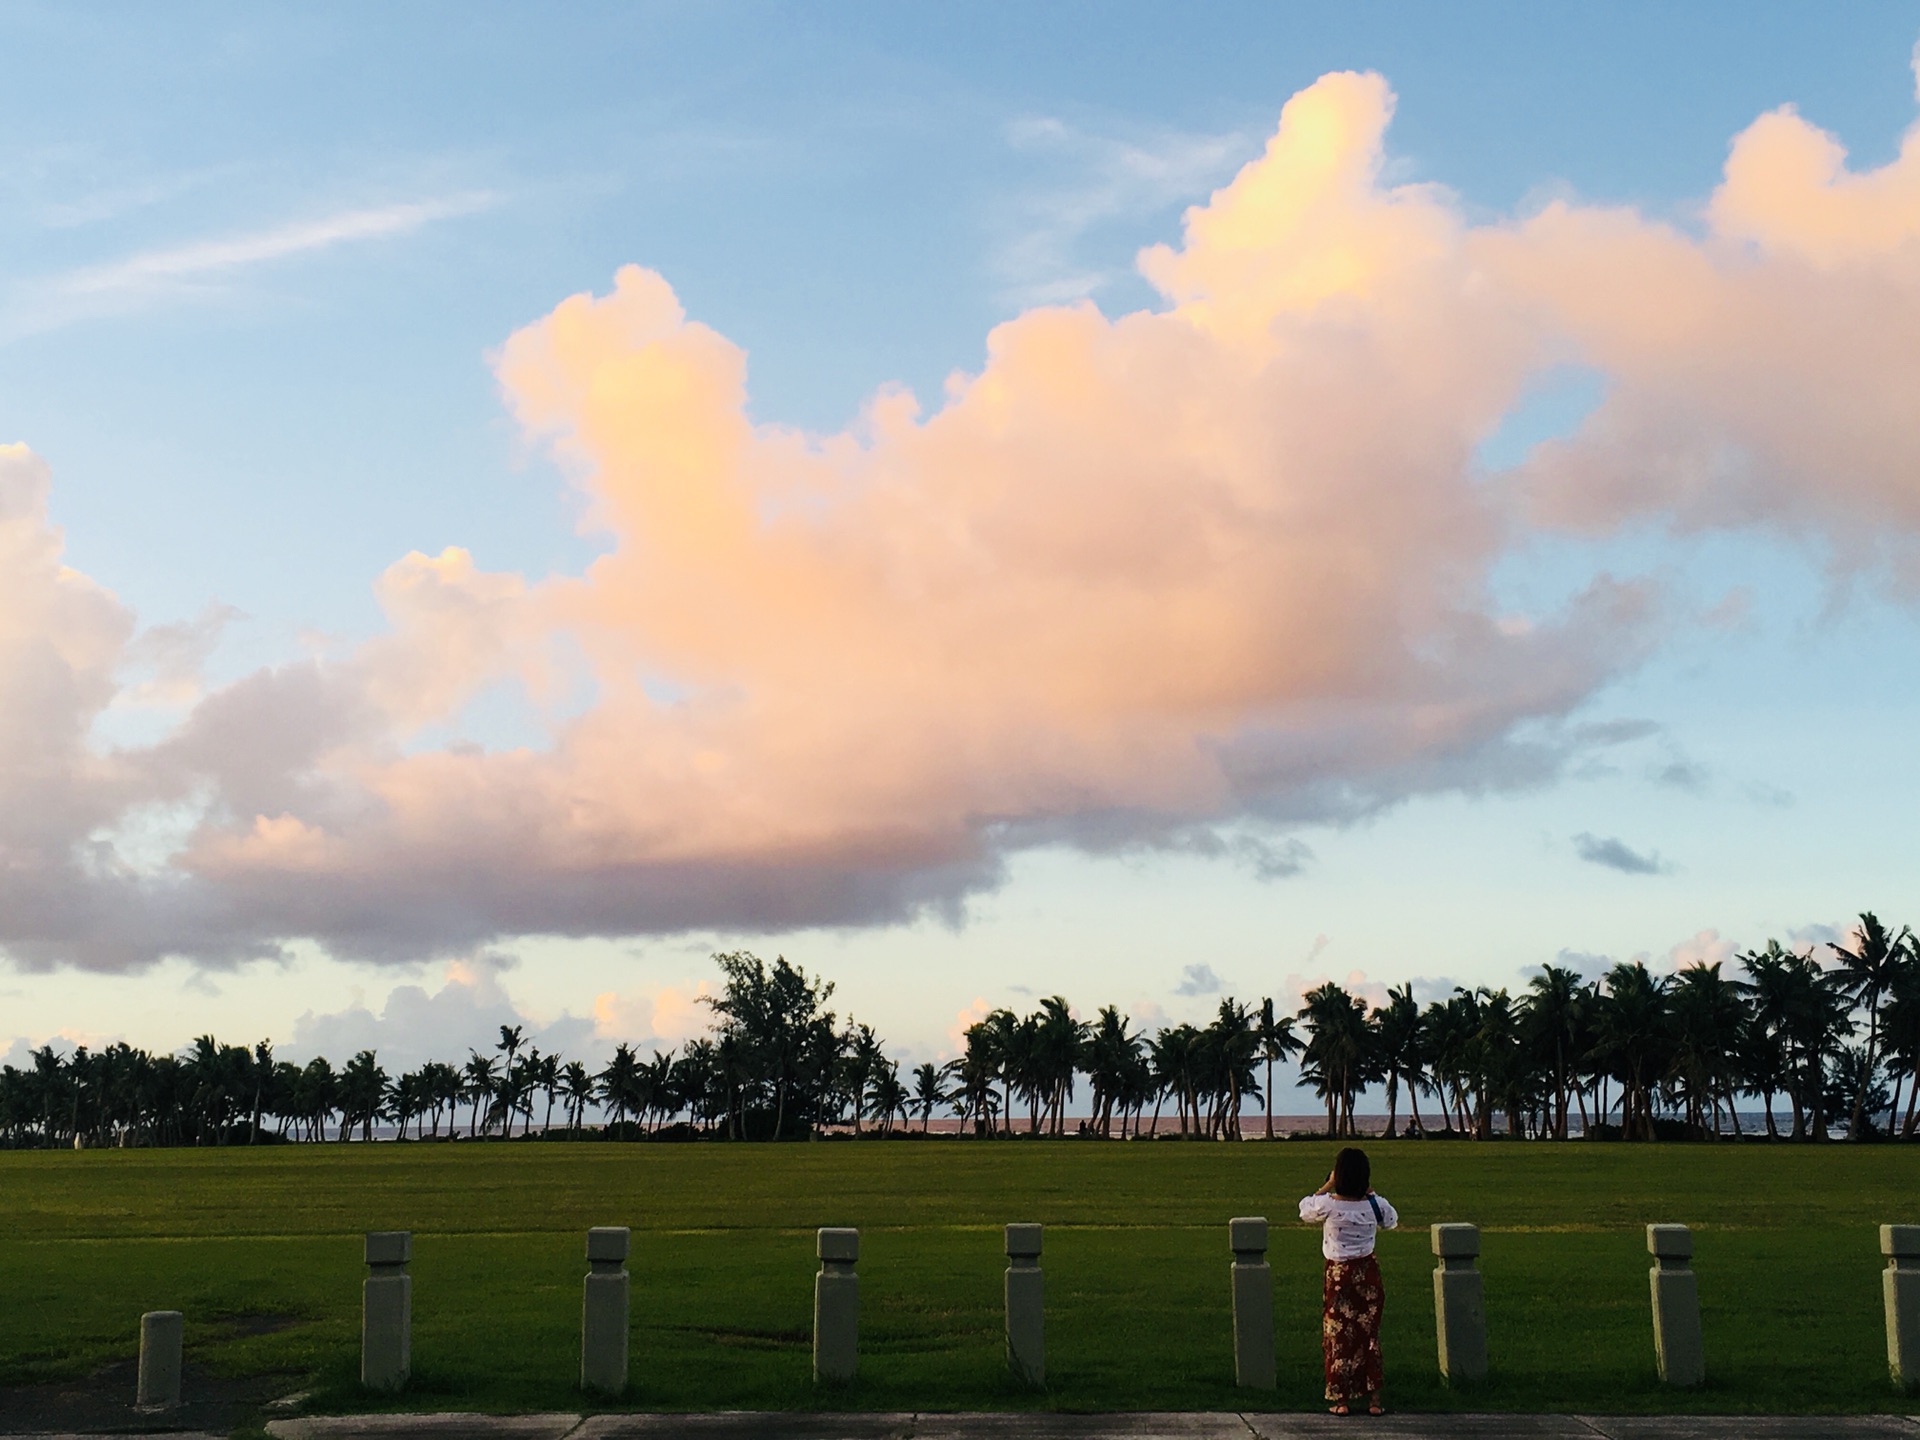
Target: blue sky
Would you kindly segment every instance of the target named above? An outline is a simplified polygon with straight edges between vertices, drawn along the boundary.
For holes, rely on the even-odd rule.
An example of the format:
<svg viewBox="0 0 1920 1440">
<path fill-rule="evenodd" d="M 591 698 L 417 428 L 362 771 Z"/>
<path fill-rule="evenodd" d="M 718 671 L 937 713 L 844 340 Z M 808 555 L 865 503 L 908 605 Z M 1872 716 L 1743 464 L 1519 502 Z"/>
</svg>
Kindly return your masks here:
<svg viewBox="0 0 1920 1440">
<path fill-rule="evenodd" d="M 232 611 L 200 679 L 207 692 L 308 654 L 343 655 L 386 628 L 372 582 L 405 553 L 462 546 L 489 572 L 572 574 L 613 546 L 565 465 L 516 422 L 492 366 L 506 340 L 577 292 L 608 293 L 622 264 L 658 271 L 689 315 L 745 350 L 752 419 L 826 434 L 855 422 L 875 389 L 898 381 L 934 407 L 950 372 L 980 372 L 989 330 L 1041 304 L 1089 299 L 1108 317 L 1164 304 L 1133 266 L 1141 246 L 1180 241 L 1182 216 L 1259 154 L 1288 98 L 1331 70 L 1378 70 L 1397 93 L 1384 182 L 1442 184 L 1466 223 L 1496 225 L 1564 198 L 1694 230 L 1736 133 L 1784 103 L 1843 142 L 1855 171 L 1888 165 L 1915 116 L 1915 6 L 1812 7 L 1220 7 L 681 7 L 256 9 L 0 6 L 10 76 L 0 110 L 0 442 L 22 441 L 47 465 L 67 565 L 109 588 L 144 627 Z M 1298 874 L 1266 880 L 1232 851 L 1042 845 L 1008 851 L 1004 878 L 907 922 L 540 936 L 391 948 L 380 963 L 332 958 L 295 934 L 281 963 L 188 954 L 92 971 L 37 961 L 0 973 L 0 1046 L 64 1035 L 174 1047 L 197 1033 L 462 1048 L 463 1030 L 518 1011 L 573 1046 L 603 1046 L 618 1027 L 670 1039 L 710 949 L 750 943 L 835 975 L 842 1000 L 912 1056 L 940 1053 L 964 1010 L 1052 992 L 1172 1018 L 1308 979 L 1509 984 L 1554 955 L 1711 957 L 1873 908 L 1905 920 L 1917 618 L 1895 572 L 1831 563 L 1834 535 L 1787 509 L 1748 525 L 1697 528 L 1645 513 L 1595 534 L 1529 533 L 1503 548 L 1488 585 L 1502 605 L 1558 608 L 1599 569 L 1657 579 L 1666 618 L 1556 723 L 1588 736 L 1553 774 L 1522 785 L 1417 793 L 1344 824 L 1220 821 L 1307 848 Z M 1586 418 L 1610 382 L 1581 367 L 1549 373 L 1479 452 L 1494 473 Z M 512 746 L 540 733 L 511 686 L 426 732 Z M 166 735 L 179 711 L 125 706 L 97 720 L 100 745 Z M 380 1021 L 394 986 L 419 985 L 440 1018 Z"/>
</svg>

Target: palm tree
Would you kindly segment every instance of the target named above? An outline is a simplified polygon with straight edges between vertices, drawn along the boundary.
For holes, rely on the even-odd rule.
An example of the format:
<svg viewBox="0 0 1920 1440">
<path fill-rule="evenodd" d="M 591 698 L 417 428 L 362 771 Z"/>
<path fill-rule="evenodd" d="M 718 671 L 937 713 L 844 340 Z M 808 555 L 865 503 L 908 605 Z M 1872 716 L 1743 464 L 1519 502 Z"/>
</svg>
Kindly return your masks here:
<svg viewBox="0 0 1920 1440">
<path fill-rule="evenodd" d="M 1068 1002 L 1056 994 L 1043 999 L 1034 1018 L 1032 1061 L 1034 1069 L 1033 1082 L 1046 1116 L 1050 1133 L 1058 1135 L 1064 1132 L 1064 1109 L 1073 1096 L 1075 1075 L 1082 1065 L 1090 1031 L 1086 1023 L 1073 1018 Z"/>
<path fill-rule="evenodd" d="M 989 1137 L 996 1132 L 1000 1101 L 995 1089 L 998 1067 L 992 1032 L 984 1020 L 968 1027 L 964 1035 L 965 1048 L 961 1056 L 947 1066 L 945 1071 L 957 1084 L 953 1099 L 960 1110 L 963 1122 L 971 1116 L 975 1138 Z"/>
<path fill-rule="evenodd" d="M 1265 1112 L 1265 1139 L 1273 1140 L 1273 1070 L 1275 1062 L 1299 1054 L 1305 1043 L 1293 1034 L 1291 1017 L 1276 1015 L 1274 1003 L 1270 997 L 1262 1000 L 1256 1034 L 1260 1054 L 1266 1065 L 1266 1081 L 1263 1093 Z"/>
<path fill-rule="evenodd" d="M 255 1045 L 252 1054 L 252 1071 L 254 1082 L 251 1128 L 248 1143 L 253 1144 L 258 1141 L 260 1130 L 260 1121 L 264 1099 L 273 1074 L 273 1050 L 270 1041 L 262 1040 Z"/>
<path fill-rule="evenodd" d="M 569 1128 L 576 1132 L 580 1129 L 586 1106 L 592 1102 L 595 1092 L 593 1076 L 581 1061 L 568 1061 L 560 1073 L 559 1082 L 568 1103 Z"/>
<path fill-rule="evenodd" d="M 523 1043 L 523 1027 L 518 1025 L 512 1026 L 501 1025 L 499 1029 L 500 1039 L 495 1049 L 503 1053 L 505 1068 L 510 1069 Z"/>
<path fill-rule="evenodd" d="M 1410 983 L 1388 991 L 1388 1005 L 1373 1012 L 1372 1020 L 1380 1067 L 1385 1076 L 1388 1111 L 1385 1138 L 1394 1138 L 1396 1133 L 1398 1089 L 1405 1083 L 1412 1115 L 1408 1133 L 1418 1133 L 1422 1128 L 1418 1110 L 1417 1091 L 1424 1078 L 1424 1030 L 1420 1011 Z"/>
<path fill-rule="evenodd" d="M 1740 1077 L 1739 1059 L 1744 1051 L 1746 1007 L 1734 982 L 1721 979 L 1721 964 L 1700 962 L 1685 967 L 1674 978 L 1669 994 L 1675 1045 L 1672 1075 L 1684 1088 L 1688 1123 L 1698 1126 L 1703 1133 L 1718 1134 L 1721 1104 L 1732 1114 L 1735 1133 L 1739 1133 L 1736 1100 Z"/>
<path fill-rule="evenodd" d="M 388 1087 L 386 1073 L 378 1066 L 374 1050 L 360 1050 L 341 1071 L 341 1096 L 343 1116 L 340 1139 L 345 1142 L 356 1122 L 361 1126 L 363 1140 L 371 1142 L 373 1125 L 385 1112 Z"/>
<path fill-rule="evenodd" d="M 1585 992 L 1576 971 L 1548 964 L 1541 967 L 1541 974 L 1530 979 L 1525 1004 L 1526 1027 L 1550 1067 L 1554 1094 L 1552 1125 L 1555 1139 L 1567 1139 L 1570 1089 Z"/>
<path fill-rule="evenodd" d="M 930 1061 L 921 1063 L 913 1072 L 914 1084 L 912 1102 L 918 1109 L 923 1122 L 923 1134 L 928 1131 L 933 1108 L 948 1103 L 949 1098 L 943 1087 L 941 1069 Z"/>
<path fill-rule="evenodd" d="M 1896 1081 L 1890 1108 L 1890 1125 L 1902 1140 L 1911 1137 L 1920 1118 L 1920 941 L 1910 936 L 1907 946 L 1907 960 L 1881 1010 L 1882 1035 L 1889 1071 Z M 1904 1121 L 1899 1115 L 1902 1084 L 1907 1088 L 1907 1103 Z"/>
<path fill-rule="evenodd" d="M 608 1065 L 598 1076 L 599 1092 L 603 1103 L 611 1114 L 611 1124 L 617 1125 L 626 1115 L 633 1096 L 640 1066 L 630 1045 L 621 1041 Z"/>
<path fill-rule="evenodd" d="M 1863 1063 L 1865 1075 L 1870 1078 L 1875 1070 L 1882 996 L 1891 989 L 1906 961 L 1911 932 L 1904 929 L 1897 935 L 1891 934 L 1872 912 L 1862 912 L 1855 935 L 1855 948 L 1850 950 L 1837 945 L 1830 947 L 1842 962 L 1837 973 L 1853 1001 L 1868 1010 L 1868 1032 Z M 1850 1138 L 1865 1139 L 1862 1108 L 1871 1085 L 1865 1082 L 1853 1087 L 1854 1098 L 1849 1125 Z"/>
<path fill-rule="evenodd" d="M 1156 1135 L 1162 1098 L 1170 1094 L 1175 1097 L 1181 1136 L 1188 1134 L 1189 1111 L 1193 1095 L 1194 1060 L 1201 1036 L 1192 1025 L 1183 1023 L 1163 1030 L 1149 1043 L 1149 1055 L 1156 1091 L 1153 1131 Z"/>
<path fill-rule="evenodd" d="M 1215 1019 L 1202 1034 L 1206 1064 L 1203 1071 L 1212 1108 L 1208 1132 L 1217 1138 L 1241 1139 L 1240 1120 L 1243 1098 L 1260 1092 L 1255 1073 L 1259 1046 L 1257 1023 L 1247 1007 L 1229 997 L 1220 1001 Z"/>
<path fill-rule="evenodd" d="M 1365 1003 L 1329 981 L 1303 997 L 1299 1018 L 1305 1022 L 1311 1035 L 1303 1051 L 1302 1075 L 1311 1080 L 1327 1107 L 1329 1138 L 1353 1135 L 1353 1102 L 1365 1080 L 1369 1049 Z"/>
<path fill-rule="evenodd" d="M 883 1056 L 868 1087 L 874 1115 L 879 1120 L 883 1134 L 890 1133 L 895 1117 L 909 1114 L 910 1095 L 900 1080 L 897 1064 L 886 1060 Z"/>
<path fill-rule="evenodd" d="M 1651 1096 L 1652 1086 L 1664 1071 L 1669 1032 L 1664 982 L 1653 978 L 1642 961 L 1616 964 L 1606 976 L 1606 990 L 1596 1016 L 1600 1052 L 1609 1057 L 1622 1084 L 1622 1134 L 1627 1138 L 1654 1139 Z"/>
<path fill-rule="evenodd" d="M 872 1027 L 858 1022 L 849 1017 L 846 1040 L 836 1056 L 835 1119 L 839 1117 L 844 1108 L 851 1108 L 856 1136 L 862 1133 L 862 1124 L 868 1109 L 868 1091 L 871 1083 L 885 1065 L 883 1045 Z"/>
<path fill-rule="evenodd" d="M 474 1135 L 480 1120 L 482 1101 L 491 1101 L 495 1093 L 497 1081 L 496 1061 L 489 1057 L 483 1057 L 476 1051 L 470 1051 L 470 1057 L 464 1067 L 465 1093 L 472 1103 L 469 1130 L 470 1137 Z"/>
<path fill-rule="evenodd" d="M 985 1055 L 1001 1085 L 999 1114 L 1005 1117 L 1005 1128 L 1008 1135 L 1012 1133 L 1013 1097 L 1017 1074 L 1023 1067 L 1021 1023 L 1010 1009 L 1002 1007 L 989 1013 L 978 1026 L 985 1039 Z"/>
<path fill-rule="evenodd" d="M 1750 1002 L 1749 1042 L 1750 1076 L 1764 1090 L 1769 1133 L 1774 1133 L 1772 1098 L 1776 1084 L 1786 1089 L 1793 1112 L 1790 1138 L 1797 1140 L 1805 1137 L 1804 1097 L 1797 1076 L 1788 1034 L 1796 1008 L 1799 975 L 1795 956 L 1783 949 L 1777 940 L 1769 939 L 1764 950 L 1748 952 L 1739 957 L 1749 979 L 1736 983 Z"/>
</svg>

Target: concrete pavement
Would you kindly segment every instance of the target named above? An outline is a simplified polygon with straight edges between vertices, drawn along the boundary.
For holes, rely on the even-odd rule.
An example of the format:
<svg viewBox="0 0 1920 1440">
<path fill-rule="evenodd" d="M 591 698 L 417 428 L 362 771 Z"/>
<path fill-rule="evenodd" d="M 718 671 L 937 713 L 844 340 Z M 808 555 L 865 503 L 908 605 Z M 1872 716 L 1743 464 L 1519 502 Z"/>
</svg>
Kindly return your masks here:
<svg viewBox="0 0 1920 1440">
<path fill-rule="evenodd" d="M 311 1417 L 271 1421 L 267 1428 L 274 1440 L 1276 1440 L 1341 1435 L 1392 1436 L 1404 1440 L 1470 1440 L 1474 1437 L 1512 1437 L 1516 1440 L 1735 1440 L 1845 1440 L 1886 1437 L 1920 1440 L 1920 1418 L 1909 1416 L 1602 1416 L 1423 1414 L 1338 1418 L 1319 1413 L 871 1413 L 841 1414 L 754 1412 L 690 1414 L 552 1415 L 501 1417 L 470 1415 Z"/>
</svg>

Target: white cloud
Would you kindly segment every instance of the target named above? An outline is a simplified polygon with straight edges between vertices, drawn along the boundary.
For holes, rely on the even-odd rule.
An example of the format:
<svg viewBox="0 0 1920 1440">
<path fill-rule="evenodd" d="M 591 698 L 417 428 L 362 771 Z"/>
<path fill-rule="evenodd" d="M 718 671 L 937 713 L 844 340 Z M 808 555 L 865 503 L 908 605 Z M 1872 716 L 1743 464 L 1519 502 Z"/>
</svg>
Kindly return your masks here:
<svg viewBox="0 0 1920 1440">
<path fill-rule="evenodd" d="M 55 280 L 55 287 L 77 296 L 151 288 L 159 282 L 205 278 L 298 254 L 329 249 L 341 244 L 409 233 L 433 221 L 473 213 L 495 204 L 495 197 L 483 191 L 448 198 L 351 210 L 307 221 L 138 254 L 116 262 L 71 271 Z"/>
<path fill-rule="evenodd" d="M 323 1054 L 337 1066 L 361 1049 L 373 1050 L 391 1074 L 429 1060 L 461 1062 L 471 1050 L 494 1055 L 502 1026 L 523 1028 L 525 1041 L 545 1051 L 595 1063 L 613 1047 L 601 1044 L 593 1021 L 564 1012 L 543 1022 L 526 1012 L 507 991 L 502 978 L 517 965 L 511 957 L 485 952 L 446 965 L 439 989 L 430 992 L 419 984 L 393 986 L 378 1012 L 359 1002 L 332 1012 L 306 1012 L 297 1019 L 291 1036 L 279 1049 L 280 1057 L 298 1062 Z"/>
</svg>

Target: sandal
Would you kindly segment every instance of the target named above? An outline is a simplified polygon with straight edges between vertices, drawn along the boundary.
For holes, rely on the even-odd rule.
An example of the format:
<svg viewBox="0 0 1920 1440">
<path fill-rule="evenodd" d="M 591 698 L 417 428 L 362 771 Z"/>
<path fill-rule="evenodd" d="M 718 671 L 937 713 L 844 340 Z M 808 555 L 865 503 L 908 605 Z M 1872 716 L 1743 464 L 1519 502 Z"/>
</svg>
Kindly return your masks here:
<svg viewBox="0 0 1920 1440">
<path fill-rule="evenodd" d="M 1349 1407 L 1344 1403 L 1338 1403 L 1330 1407 L 1328 1413 L 1333 1416 L 1346 1417 L 1351 1414 Z"/>
<path fill-rule="evenodd" d="M 1382 1416 L 1386 1414 L 1387 1410 L 1383 1403 L 1377 1402 L 1368 1406 L 1368 1414 L 1371 1416 Z"/>
</svg>

